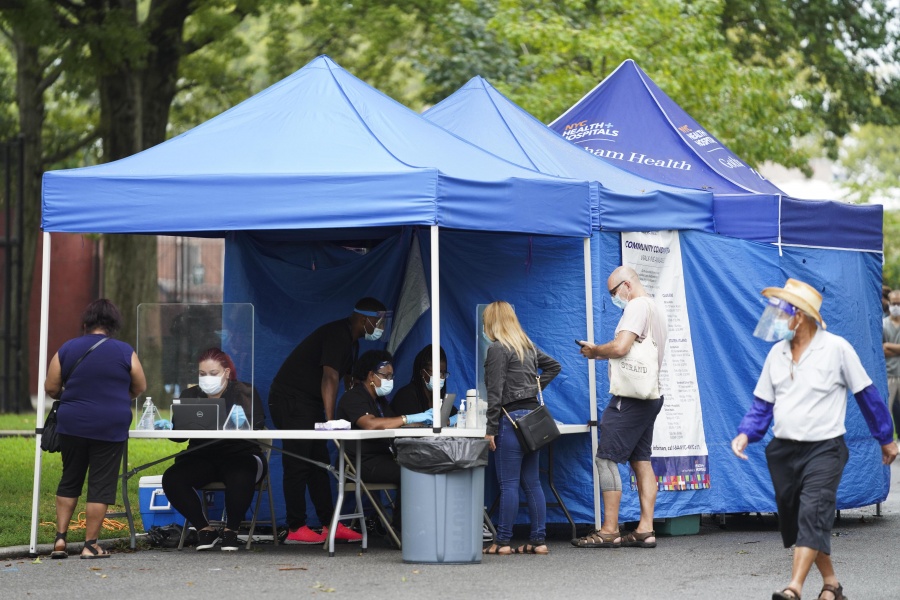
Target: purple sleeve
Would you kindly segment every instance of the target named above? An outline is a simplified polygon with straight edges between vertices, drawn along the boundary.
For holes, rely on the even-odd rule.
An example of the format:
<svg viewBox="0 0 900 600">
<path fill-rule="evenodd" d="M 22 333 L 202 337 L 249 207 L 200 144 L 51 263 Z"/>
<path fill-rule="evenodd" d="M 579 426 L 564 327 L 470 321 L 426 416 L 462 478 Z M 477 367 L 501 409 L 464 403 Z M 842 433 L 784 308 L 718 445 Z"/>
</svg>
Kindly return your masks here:
<svg viewBox="0 0 900 600">
<path fill-rule="evenodd" d="M 893 439 L 892 419 L 885 402 L 874 385 L 870 385 L 854 395 L 872 435 L 881 445 L 889 444 Z"/>
<path fill-rule="evenodd" d="M 738 431 L 747 435 L 749 442 L 755 442 L 763 438 L 772 421 L 774 404 L 763 400 L 754 396 L 754 401 L 750 409 L 746 414 L 739 425 Z"/>
</svg>

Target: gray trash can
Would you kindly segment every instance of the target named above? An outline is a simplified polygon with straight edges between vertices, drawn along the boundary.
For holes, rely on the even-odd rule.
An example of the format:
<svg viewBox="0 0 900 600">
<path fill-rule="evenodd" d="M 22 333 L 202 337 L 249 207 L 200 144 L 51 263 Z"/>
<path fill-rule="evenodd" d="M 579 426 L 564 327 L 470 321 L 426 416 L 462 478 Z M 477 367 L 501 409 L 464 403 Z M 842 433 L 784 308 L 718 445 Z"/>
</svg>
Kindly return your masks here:
<svg viewBox="0 0 900 600">
<path fill-rule="evenodd" d="M 395 440 L 401 467 L 402 557 L 405 563 L 481 563 L 484 484 L 484 469 L 487 464 L 489 444 L 484 438 L 407 438 Z"/>
</svg>

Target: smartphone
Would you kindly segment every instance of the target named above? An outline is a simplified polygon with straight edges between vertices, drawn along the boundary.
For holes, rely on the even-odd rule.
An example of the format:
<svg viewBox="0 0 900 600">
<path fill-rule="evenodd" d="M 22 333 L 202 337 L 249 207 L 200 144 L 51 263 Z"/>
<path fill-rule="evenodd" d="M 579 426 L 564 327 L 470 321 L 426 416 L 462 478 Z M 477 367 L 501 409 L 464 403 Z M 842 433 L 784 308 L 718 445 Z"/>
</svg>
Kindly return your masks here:
<svg viewBox="0 0 900 600">
<path fill-rule="evenodd" d="M 587 343 L 586 341 L 575 339 L 575 343 L 582 347 L 584 347 Z"/>
</svg>

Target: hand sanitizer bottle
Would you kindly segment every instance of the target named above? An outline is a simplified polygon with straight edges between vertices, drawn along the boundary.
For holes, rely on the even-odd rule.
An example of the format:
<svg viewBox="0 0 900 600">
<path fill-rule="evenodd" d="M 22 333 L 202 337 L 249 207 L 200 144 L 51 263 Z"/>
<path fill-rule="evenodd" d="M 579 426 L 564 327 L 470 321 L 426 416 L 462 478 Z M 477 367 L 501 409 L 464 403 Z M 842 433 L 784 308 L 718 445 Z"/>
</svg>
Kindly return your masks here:
<svg viewBox="0 0 900 600">
<path fill-rule="evenodd" d="M 456 428 L 467 428 L 467 413 L 466 402 L 465 398 L 461 399 L 459 409 L 457 415 L 457 421 Z"/>
</svg>

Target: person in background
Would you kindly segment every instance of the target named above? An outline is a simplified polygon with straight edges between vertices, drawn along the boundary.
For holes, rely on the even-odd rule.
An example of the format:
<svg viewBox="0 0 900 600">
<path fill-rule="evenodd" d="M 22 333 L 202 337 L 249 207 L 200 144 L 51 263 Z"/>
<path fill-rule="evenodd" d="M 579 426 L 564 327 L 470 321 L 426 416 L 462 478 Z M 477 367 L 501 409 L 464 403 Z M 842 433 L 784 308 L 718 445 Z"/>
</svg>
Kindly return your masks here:
<svg viewBox="0 0 900 600">
<path fill-rule="evenodd" d="M 210 550 L 221 541 L 221 550 L 237 551 L 240 544 L 237 535 L 239 526 L 251 504 L 257 483 L 264 477 L 268 466 L 259 445 L 251 440 L 225 439 L 213 441 L 206 439 L 191 439 L 188 446 L 190 452 L 177 455 L 173 465 L 164 472 L 162 480 L 163 489 L 171 505 L 197 529 L 198 539 L 197 550 Z M 226 400 L 226 413 L 239 429 L 252 416 L 254 430 L 265 428 L 265 417 L 259 395 L 251 385 L 238 380 L 237 372 L 230 355 L 215 347 L 203 351 L 198 358 L 198 384 L 182 391 L 181 398 L 222 398 Z M 223 482 L 227 521 L 224 529 L 220 532 L 210 524 L 204 512 L 197 490 L 212 482 Z"/>
<path fill-rule="evenodd" d="M 85 542 L 81 554 L 82 559 L 108 558 L 109 554 L 97 544 L 101 525 L 106 516 L 108 505 L 115 502 L 120 464 L 132 419 L 132 400 L 146 390 L 146 378 L 141 364 L 131 345 L 111 338 L 121 327 L 121 315 L 116 306 L 106 298 L 90 303 L 82 315 L 82 336 L 65 342 L 50 362 L 44 388 L 49 397 L 60 400 L 57 429 L 60 440 L 63 471 L 56 495 L 57 532 L 51 556 L 56 559 L 67 558 L 66 543 L 68 527 L 87 477 L 86 518 Z"/>
<path fill-rule="evenodd" d="M 887 369 L 888 385 L 889 392 L 887 401 L 893 417 L 895 433 L 900 436 L 900 290 L 889 292 L 889 315 L 883 319 L 883 350 Z"/>
<path fill-rule="evenodd" d="M 764 451 L 774 489 L 780 530 L 785 549 L 795 545 L 790 583 L 782 590 L 772 594 L 772 600 L 800 599 L 804 583 L 814 563 L 824 580 L 819 600 L 843 600 L 844 596 L 831 559 L 831 533 L 836 506 L 836 494 L 849 454 L 844 440 L 848 390 L 853 393 L 872 435 L 881 446 L 882 461 L 886 466 L 894 461 L 898 453 L 885 403 L 865 371 L 856 352 L 846 340 L 825 331 L 826 325 L 820 314 L 823 296 L 811 285 L 789 278 L 783 288 L 769 287 L 761 292 L 771 300 L 753 335 L 776 342 L 768 353 L 755 389 L 753 403 L 738 427 L 739 434 L 732 440 L 732 452 L 740 459 L 747 460 L 745 450 L 750 442 L 761 440 L 772 423 L 774 436 Z"/>
<path fill-rule="evenodd" d="M 353 368 L 353 387 L 341 397 L 337 411 L 337 418 L 351 422 L 351 430 L 380 430 L 398 428 L 408 423 L 432 424 L 432 408 L 411 414 L 398 414 L 387 399 L 393 388 L 393 358 L 390 352 L 383 350 L 369 350 L 359 357 Z M 364 483 L 391 483 L 400 486 L 400 467 L 396 460 L 392 439 L 375 439 L 361 442 L 361 458 L 360 477 Z M 400 514 L 398 493 L 393 516 L 394 527 L 398 527 Z M 352 456 L 356 448 L 355 443 L 348 443 L 347 447 Z"/>
<path fill-rule="evenodd" d="M 440 347 L 440 368 L 437 374 L 433 371 L 431 360 L 432 345 L 428 344 L 416 356 L 413 363 L 411 381 L 397 391 L 391 403 L 391 407 L 396 414 L 411 414 L 425 411 L 433 408 L 432 391 L 435 385 L 439 386 L 441 399 L 446 397 L 446 383 L 449 376 L 447 369 L 447 358 L 444 349 Z M 455 424 L 457 410 L 454 406 L 451 412 L 451 425 Z"/>
<path fill-rule="evenodd" d="M 313 430 L 315 423 L 333 420 L 341 377 L 349 377 L 359 349 L 358 341 L 361 337 L 371 341 L 379 340 L 384 330 L 386 307 L 378 300 L 366 297 L 358 301 L 349 317 L 322 325 L 297 345 L 281 366 L 273 380 L 269 392 L 269 408 L 274 425 L 280 429 Z M 331 463 L 325 440 L 286 440 L 282 441 L 283 488 L 289 532 L 285 544 L 322 544 L 328 537 L 327 527 L 334 509 L 329 476 L 326 471 L 303 460 L 290 456 L 287 451 L 324 464 Z M 307 489 L 324 530 L 317 532 L 307 526 L 306 501 Z M 334 539 L 350 542 L 361 542 L 362 535 L 339 523 Z"/>
<path fill-rule="evenodd" d="M 883 284 L 882 289 L 882 303 L 883 317 L 887 317 L 890 316 L 889 309 L 890 302 L 889 297 L 892 290 L 889 286 Z"/>
<path fill-rule="evenodd" d="M 485 358 L 484 377 L 487 393 L 486 436 L 491 450 L 495 452 L 495 466 L 500 487 L 499 516 L 496 541 L 482 551 L 486 554 L 549 554 L 546 543 L 546 503 L 539 475 L 539 452 L 529 452 L 522 448 L 510 422 L 539 407 L 538 395 L 561 371 L 560 364 L 537 348 L 522 328 L 511 305 L 499 300 L 488 305 L 483 312 L 484 335 L 490 343 Z M 528 543 L 515 549 L 511 549 L 512 530 L 519 508 L 519 492 L 520 482 L 526 494 L 531 529 Z"/>
</svg>

